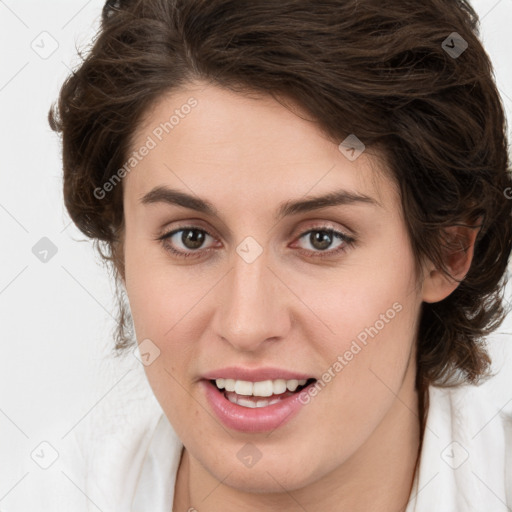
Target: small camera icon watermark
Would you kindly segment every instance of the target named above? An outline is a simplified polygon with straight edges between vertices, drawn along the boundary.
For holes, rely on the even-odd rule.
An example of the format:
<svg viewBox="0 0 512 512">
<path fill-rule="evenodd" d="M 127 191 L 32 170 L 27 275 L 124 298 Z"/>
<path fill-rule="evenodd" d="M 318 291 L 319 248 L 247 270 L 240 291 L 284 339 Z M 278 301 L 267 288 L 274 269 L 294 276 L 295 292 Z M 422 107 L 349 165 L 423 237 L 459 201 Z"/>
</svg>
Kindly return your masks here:
<svg viewBox="0 0 512 512">
<path fill-rule="evenodd" d="M 48 263 L 55 255 L 58 251 L 57 247 L 48 237 L 42 237 L 32 248 L 32 253 L 43 263 Z"/>
<path fill-rule="evenodd" d="M 443 42 L 442 47 L 451 58 L 456 59 L 465 52 L 468 47 L 468 43 L 461 35 L 456 32 L 452 32 Z"/>
<path fill-rule="evenodd" d="M 461 444 L 456 441 L 452 441 L 441 453 L 441 457 L 445 463 L 453 469 L 457 469 L 469 458 L 469 454 L 465 448 Z"/>
<path fill-rule="evenodd" d="M 45 60 L 52 56 L 59 47 L 59 44 L 55 38 L 50 34 L 46 31 L 42 31 L 31 43 L 31 48 L 41 59 Z"/>
<path fill-rule="evenodd" d="M 32 451 L 30 455 L 32 459 L 37 465 L 43 469 L 47 469 L 58 459 L 59 455 L 56 449 L 47 441 L 43 441 Z"/>
<path fill-rule="evenodd" d="M 245 262 L 249 264 L 255 261 L 263 252 L 263 248 L 254 238 L 249 236 L 244 239 L 237 247 L 236 251 L 239 255 Z"/>
<path fill-rule="evenodd" d="M 149 366 L 159 357 L 161 352 L 159 348 L 152 340 L 148 339 L 144 339 L 133 351 L 134 357 L 145 366 Z"/>
<path fill-rule="evenodd" d="M 366 148 L 365 144 L 355 135 L 351 133 L 344 141 L 340 143 L 339 148 L 340 151 L 348 160 L 353 161 L 357 160 L 365 150 Z"/>
<path fill-rule="evenodd" d="M 255 445 L 251 443 L 247 443 L 239 450 L 237 454 L 237 458 L 248 468 L 252 468 L 262 457 L 262 453 Z"/>
</svg>

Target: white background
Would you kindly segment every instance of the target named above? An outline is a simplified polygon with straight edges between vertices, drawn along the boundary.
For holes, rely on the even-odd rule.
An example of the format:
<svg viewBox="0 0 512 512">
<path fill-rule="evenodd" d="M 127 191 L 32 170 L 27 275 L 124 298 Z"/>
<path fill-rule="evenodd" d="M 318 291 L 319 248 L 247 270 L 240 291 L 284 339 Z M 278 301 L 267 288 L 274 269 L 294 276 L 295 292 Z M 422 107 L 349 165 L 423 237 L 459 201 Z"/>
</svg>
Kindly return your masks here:
<svg viewBox="0 0 512 512">
<path fill-rule="evenodd" d="M 98 23 L 103 0 L 22 1 L 0 0 L 0 106 L 2 114 L 0 118 L 0 228 L 1 232 L 0 271 L 0 322 L 2 335 L 0 365 L 0 511 L 29 510 L 26 504 L 35 479 L 52 472 L 57 492 L 73 489 L 73 483 L 59 471 L 58 462 L 45 471 L 30 457 L 34 449 L 49 451 L 48 446 L 38 447 L 45 440 L 59 453 L 66 449 L 66 436 L 108 395 L 121 391 L 128 368 L 140 373 L 140 365 L 133 356 L 119 362 L 111 358 L 114 306 L 112 285 L 90 242 L 72 225 L 63 205 L 59 139 L 49 128 L 46 118 L 51 102 L 56 99 L 60 85 L 78 60 L 75 50 L 89 43 Z M 473 3 L 482 19 L 482 40 L 495 65 L 497 82 L 510 120 L 512 116 L 512 0 L 480 0 Z M 485 385 L 493 388 L 498 407 L 512 407 L 512 343 L 510 335 L 497 334 L 492 337 L 490 349 L 498 376 Z M 46 264 L 32 254 L 32 247 L 43 237 L 49 237 L 58 251 Z M 31 47 L 40 44 L 43 37 L 46 51 L 58 44 L 56 51 L 47 58 L 42 58 Z M 512 332 L 511 317 L 499 332 Z"/>
</svg>

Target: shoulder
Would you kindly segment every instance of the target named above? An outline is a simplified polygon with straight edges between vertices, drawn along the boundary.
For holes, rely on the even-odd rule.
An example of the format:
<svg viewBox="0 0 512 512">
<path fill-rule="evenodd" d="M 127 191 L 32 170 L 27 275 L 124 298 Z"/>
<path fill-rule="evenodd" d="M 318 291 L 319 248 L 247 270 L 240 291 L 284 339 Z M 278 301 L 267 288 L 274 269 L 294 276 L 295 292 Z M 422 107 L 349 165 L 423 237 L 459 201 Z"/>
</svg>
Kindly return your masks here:
<svg viewBox="0 0 512 512">
<path fill-rule="evenodd" d="M 132 499 L 157 427 L 161 422 L 162 410 L 139 369 L 135 367 L 124 379 L 123 384 L 112 389 L 68 435 L 68 448 L 63 459 L 64 470 L 75 483 L 75 493 L 78 487 L 87 498 L 88 506 L 94 505 L 104 511 L 131 512 Z"/>
<path fill-rule="evenodd" d="M 429 388 L 429 407 L 419 467 L 407 512 L 426 512 L 433 509 L 439 512 L 451 511 L 478 512 L 482 510 L 507 511 L 512 504 L 512 409 L 498 403 L 490 394 L 486 386 L 461 385 L 447 388 L 433 386 Z"/>
</svg>

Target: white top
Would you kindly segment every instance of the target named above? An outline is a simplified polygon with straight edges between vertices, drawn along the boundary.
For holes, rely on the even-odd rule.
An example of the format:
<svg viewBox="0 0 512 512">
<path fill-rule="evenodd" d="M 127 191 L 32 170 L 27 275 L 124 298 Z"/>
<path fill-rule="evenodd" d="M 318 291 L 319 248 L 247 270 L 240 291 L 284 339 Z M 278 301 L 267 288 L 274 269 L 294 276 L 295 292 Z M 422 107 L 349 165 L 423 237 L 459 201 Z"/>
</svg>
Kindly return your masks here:
<svg viewBox="0 0 512 512">
<path fill-rule="evenodd" d="M 487 389 L 467 385 L 448 389 L 430 387 L 430 405 L 419 469 L 414 484 L 407 512 L 508 512 L 512 507 L 512 413 L 505 414 L 497 409 L 486 397 Z M 148 397 L 143 400 L 135 399 L 118 414 L 110 408 L 100 428 L 91 433 L 77 428 L 77 435 L 73 437 L 74 448 L 67 451 L 63 471 L 84 494 L 74 491 L 73 511 L 132 512 L 172 512 L 175 481 L 183 446 L 155 398 Z"/>
</svg>

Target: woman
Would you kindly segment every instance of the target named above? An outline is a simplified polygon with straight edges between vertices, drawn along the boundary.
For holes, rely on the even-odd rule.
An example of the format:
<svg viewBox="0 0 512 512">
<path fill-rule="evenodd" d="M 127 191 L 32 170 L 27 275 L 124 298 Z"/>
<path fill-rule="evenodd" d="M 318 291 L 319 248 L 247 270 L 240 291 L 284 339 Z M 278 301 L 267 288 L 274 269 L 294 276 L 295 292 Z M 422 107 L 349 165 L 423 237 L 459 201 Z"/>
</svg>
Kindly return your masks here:
<svg viewBox="0 0 512 512">
<path fill-rule="evenodd" d="M 472 385 L 487 375 L 490 361 L 483 342 L 505 317 L 501 296 L 512 241 L 509 164 L 504 116 L 487 55 L 478 38 L 476 13 L 465 1 L 281 0 L 137 0 L 106 2 L 101 30 L 83 64 L 67 80 L 49 117 L 52 128 L 62 133 L 65 204 L 76 225 L 97 243 L 129 301 L 130 313 L 121 308 L 116 349 L 123 352 L 135 347 L 128 330 L 131 316 L 147 380 L 163 412 L 130 464 L 124 497 L 112 505 L 112 510 L 195 511 L 265 510 L 500 511 L 512 506 L 507 419 L 498 415 Z"/>
</svg>

